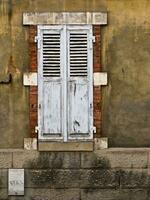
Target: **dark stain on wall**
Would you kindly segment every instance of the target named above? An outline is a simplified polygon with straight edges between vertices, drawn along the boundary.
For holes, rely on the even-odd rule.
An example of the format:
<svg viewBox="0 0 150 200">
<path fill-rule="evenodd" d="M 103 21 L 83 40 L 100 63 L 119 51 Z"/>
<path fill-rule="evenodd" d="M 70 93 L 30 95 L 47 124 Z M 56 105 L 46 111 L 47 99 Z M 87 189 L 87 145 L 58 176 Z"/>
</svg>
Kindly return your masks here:
<svg viewBox="0 0 150 200">
<path fill-rule="evenodd" d="M 91 163 L 91 168 L 95 168 L 99 169 L 97 168 L 102 169 L 110 169 L 111 167 L 109 160 L 110 159 L 108 159 L 104 157 L 100 157 L 95 154 L 93 154 L 93 157 Z"/>
<path fill-rule="evenodd" d="M 9 0 L 8 3 L 8 14 L 9 20 L 11 23 L 12 13 L 12 0 Z"/>
</svg>

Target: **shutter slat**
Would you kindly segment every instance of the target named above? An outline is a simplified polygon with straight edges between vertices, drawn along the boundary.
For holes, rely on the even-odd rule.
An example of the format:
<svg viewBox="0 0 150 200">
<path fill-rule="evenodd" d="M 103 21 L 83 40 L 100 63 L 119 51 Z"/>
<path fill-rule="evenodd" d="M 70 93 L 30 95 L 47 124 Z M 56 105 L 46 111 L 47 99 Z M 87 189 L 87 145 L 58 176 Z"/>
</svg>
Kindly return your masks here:
<svg viewBox="0 0 150 200">
<path fill-rule="evenodd" d="M 43 77 L 60 77 L 60 34 L 52 33 L 44 33 L 43 36 Z"/>
<path fill-rule="evenodd" d="M 84 32 L 79 33 L 75 33 L 71 32 L 70 35 L 69 45 L 70 63 L 70 77 L 73 76 L 73 77 L 78 76 L 76 77 L 83 76 L 87 76 L 87 43 L 87 33 L 82 33 Z"/>
</svg>

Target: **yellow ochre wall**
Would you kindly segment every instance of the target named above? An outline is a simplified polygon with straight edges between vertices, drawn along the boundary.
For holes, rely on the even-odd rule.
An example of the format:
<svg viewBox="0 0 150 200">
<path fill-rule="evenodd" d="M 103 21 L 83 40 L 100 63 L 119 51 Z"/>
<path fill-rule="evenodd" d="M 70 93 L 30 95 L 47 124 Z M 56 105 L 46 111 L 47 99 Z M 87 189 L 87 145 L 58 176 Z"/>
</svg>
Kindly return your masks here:
<svg viewBox="0 0 150 200">
<path fill-rule="evenodd" d="M 23 73 L 28 71 L 28 27 L 22 25 L 22 16 L 23 12 L 39 12 L 62 11 L 103 11 L 108 13 L 108 22 L 107 26 L 102 26 L 101 53 L 103 71 L 108 72 L 108 86 L 103 86 L 102 117 L 102 134 L 109 138 L 109 145 L 112 147 L 150 147 L 150 58 L 150 0 L 44 0 L 0 0 L 0 89 L 0 148 L 19 148 L 23 147 L 23 137 L 29 137 L 29 108 L 28 87 L 23 87 L 22 80 Z M 11 75 L 11 80 L 9 80 L 9 72 Z"/>
</svg>

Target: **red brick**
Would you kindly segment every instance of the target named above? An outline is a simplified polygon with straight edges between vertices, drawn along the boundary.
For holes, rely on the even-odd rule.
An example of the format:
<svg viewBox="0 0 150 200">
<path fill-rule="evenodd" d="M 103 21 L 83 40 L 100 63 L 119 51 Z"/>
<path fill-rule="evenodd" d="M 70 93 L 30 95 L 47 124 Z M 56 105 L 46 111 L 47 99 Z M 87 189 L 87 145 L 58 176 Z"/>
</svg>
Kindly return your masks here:
<svg viewBox="0 0 150 200">
<path fill-rule="evenodd" d="M 30 113 L 29 117 L 30 121 L 30 137 L 35 137 L 38 135 L 35 132 L 35 126 L 37 126 L 37 94 L 37 90 L 38 90 L 37 86 L 30 86 L 29 95 Z M 37 72 L 37 44 L 35 42 L 35 37 L 37 34 L 37 26 L 29 26 L 29 71 L 32 72 Z"/>
</svg>

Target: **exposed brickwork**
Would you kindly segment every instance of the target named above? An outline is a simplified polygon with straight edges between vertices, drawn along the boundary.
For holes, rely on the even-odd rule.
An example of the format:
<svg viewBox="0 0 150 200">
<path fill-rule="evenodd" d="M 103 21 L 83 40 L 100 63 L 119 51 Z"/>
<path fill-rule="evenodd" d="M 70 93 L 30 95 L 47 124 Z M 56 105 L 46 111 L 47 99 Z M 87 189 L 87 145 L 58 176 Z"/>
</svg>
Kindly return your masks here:
<svg viewBox="0 0 150 200">
<path fill-rule="evenodd" d="M 30 101 L 30 117 L 29 115 L 30 121 L 30 137 L 36 137 L 37 135 L 35 133 L 35 126 L 37 126 L 37 86 L 30 86 L 29 99 L 30 97 L 29 103 Z M 37 46 L 34 40 L 36 35 L 37 35 L 37 27 L 35 26 L 29 26 L 29 55 L 30 59 L 29 60 L 29 71 L 32 72 L 37 72 Z"/>
<path fill-rule="evenodd" d="M 94 56 L 93 71 L 95 72 L 99 72 L 101 71 L 101 67 L 100 52 L 100 48 L 101 44 L 100 41 L 101 43 L 100 38 L 100 25 L 94 25 L 93 28 L 93 34 L 95 37 L 94 49 L 93 47 L 94 50 L 93 54 Z"/>
<path fill-rule="evenodd" d="M 94 126 L 96 126 L 96 127 L 97 133 L 96 131 L 95 137 L 100 137 L 101 131 L 101 87 L 99 86 L 94 86 L 93 90 L 94 98 L 93 96 L 94 114 Z M 34 41 L 35 37 L 37 34 L 37 27 L 35 26 L 30 26 L 29 29 L 29 54 L 30 58 L 29 71 L 32 72 L 37 72 L 37 46 L 35 42 Z M 37 87 L 35 86 L 31 86 L 30 89 L 30 123 L 31 137 L 35 137 L 36 136 L 35 131 L 35 127 L 37 124 Z M 94 27 L 93 25 L 93 33 L 95 37 L 94 49 L 93 56 L 94 60 L 93 61 L 93 72 L 100 72 L 101 70 L 100 50 L 100 27 L 99 25 L 95 25 Z"/>
<path fill-rule="evenodd" d="M 96 132 L 95 137 L 100 137 L 101 133 L 101 86 L 94 86 L 93 91 L 93 98 L 94 114 L 94 126 L 96 126 Z M 95 41 L 93 51 L 93 72 L 99 72 L 101 71 L 101 67 L 100 50 L 100 45 L 101 47 L 100 38 L 100 25 L 94 25 L 93 28 L 93 34 L 95 37 Z"/>
<path fill-rule="evenodd" d="M 29 26 L 29 54 L 30 58 L 29 63 L 29 68 L 30 72 L 37 72 L 37 46 L 34 40 L 35 40 L 35 36 L 37 35 L 37 26 Z"/>
</svg>

